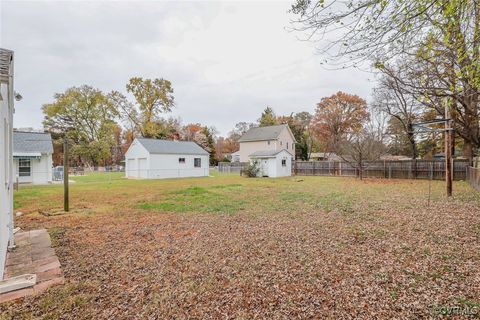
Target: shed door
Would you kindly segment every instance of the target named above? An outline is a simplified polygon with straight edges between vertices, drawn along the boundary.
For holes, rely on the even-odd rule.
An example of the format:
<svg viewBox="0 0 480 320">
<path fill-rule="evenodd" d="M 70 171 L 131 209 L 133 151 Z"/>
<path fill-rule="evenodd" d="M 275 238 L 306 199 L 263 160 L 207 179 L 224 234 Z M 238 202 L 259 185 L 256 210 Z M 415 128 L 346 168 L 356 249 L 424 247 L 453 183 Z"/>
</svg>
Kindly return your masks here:
<svg viewBox="0 0 480 320">
<path fill-rule="evenodd" d="M 269 175 L 269 163 L 268 159 L 262 159 L 261 162 L 260 171 L 262 176 L 264 177 L 268 177 Z"/>
<path fill-rule="evenodd" d="M 147 178 L 148 176 L 147 159 L 145 158 L 138 158 L 138 168 L 139 174 L 138 172 L 138 177 L 143 178 Z"/>
</svg>

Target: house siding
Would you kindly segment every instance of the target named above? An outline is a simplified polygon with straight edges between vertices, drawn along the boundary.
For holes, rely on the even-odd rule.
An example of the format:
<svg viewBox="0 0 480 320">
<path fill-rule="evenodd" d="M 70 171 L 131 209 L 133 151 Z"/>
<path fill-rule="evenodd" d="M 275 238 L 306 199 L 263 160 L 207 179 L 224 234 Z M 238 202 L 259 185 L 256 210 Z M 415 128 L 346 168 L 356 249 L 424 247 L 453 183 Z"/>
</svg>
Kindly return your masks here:
<svg viewBox="0 0 480 320">
<path fill-rule="evenodd" d="M 270 144 L 268 144 L 268 141 L 263 141 L 241 142 L 240 145 L 240 151 L 239 149 L 240 157 L 240 162 L 248 162 L 249 160 L 249 155 L 257 151 L 264 150 L 277 150 L 276 143 L 278 142 L 275 140 L 270 140 Z"/>
<path fill-rule="evenodd" d="M 31 172 L 29 176 L 20 176 L 18 172 L 19 168 L 19 159 L 15 158 L 13 161 L 14 178 L 20 183 L 43 184 L 47 184 L 52 182 L 52 154 L 44 154 L 38 159 L 30 159 Z"/>
<path fill-rule="evenodd" d="M 294 140 L 292 136 L 287 128 L 285 128 L 280 134 L 277 141 L 277 150 L 285 149 L 286 150 L 293 155 L 295 155 L 295 147 Z M 288 147 L 287 149 L 287 145 L 288 143 Z"/>
<path fill-rule="evenodd" d="M 276 177 L 292 176 L 292 156 L 286 152 L 281 152 L 281 153 L 277 155 L 275 163 L 276 171 L 275 169 Z M 286 166 L 282 166 L 282 159 L 286 159 Z"/>
<path fill-rule="evenodd" d="M 125 172 L 125 176 L 128 178 L 142 178 L 143 172 L 139 166 L 139 159 L 147 158 L 147 166 L 149 159 L 150 155 L 148 151 L 136 140 L 131 144 L 125 155 L 125 161 L 126 165 Z"/>
<path fill-rule="evenodd" d="M 154 179 L 177 178 L 188 177 L 200 177 L 209 175 L 209 155 L 183 154 L 151 154 L 143 147 L 141 143 L 136 140 L 130 147 L 125 155 L 126 163 L 126 178 Z M 198 168 L 194 166 L 194 158 L 201 158 L 201 166 Z M 185 163 L 180 163 L 178 158 L 185 158 Z"/>
<path fill-rule="evenodd" d="M 209 157 L 206 155 L 191 155 L 177 154 L 173 155 L 163 154 L 151 154 L 151 163 L 148 178 L 153 179 L 171 178 L 192 177 L 200 177 L 209 175 Z M 201 158 L 201 167 L 194 167 L 194 158 Z M 185 163 L 180 163 L 178 158 L 185 158 Z"/>
<path fill-rule="evenodd" d="M 274 156 L 270 157 L 257 157 L 253 156 L 250 160 L 252 162 L 256 162 L 260 169 L 258 175 L 260 177 L 264 176 L 273 177 L 280 177 L 291 176 L 292 172 L 292 155 L 285 150 L 284 150 Z M 282 160 L 286 160 L 286 166 L 282 166 Z"/>
<path fill-rule="evenodd" d="M 9 240 L 12 235 L 13 225 L 13 184 L 12 151 L 12 146 L 13 106 L 13 83 L 0 83 L 0 93 L 2 98 L 0 101 L 0 279 L 3 279 L 4 273 L 4 268 Z"/>
</svg>

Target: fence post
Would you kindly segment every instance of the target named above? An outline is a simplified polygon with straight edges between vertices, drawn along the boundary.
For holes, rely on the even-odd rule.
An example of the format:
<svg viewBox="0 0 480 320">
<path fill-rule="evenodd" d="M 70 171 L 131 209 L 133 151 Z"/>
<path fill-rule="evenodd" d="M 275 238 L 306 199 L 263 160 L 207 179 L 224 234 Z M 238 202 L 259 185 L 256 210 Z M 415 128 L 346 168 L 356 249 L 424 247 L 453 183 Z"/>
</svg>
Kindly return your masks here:
<svg viewBox="0 0 480 320">
<path fill-rule="evenodd" d="M 68 151 L 68 142 L 66 138 L 64 139 L 63 154 L 64 152 L 63 163 L 64 168 L 63 172 L 64 188 L 64 211 L 67 212 L 69 211 L 69 182 L 68 169 L 69 165 L 68 160 L 69 160 Z"/>
<path fill-rule="evenodd" d="M 413 160 L 414 164 L 414 179 L 417 179 L 418 175 L 418 171 L 417 160 L 416 158 Z"/>
</svg>

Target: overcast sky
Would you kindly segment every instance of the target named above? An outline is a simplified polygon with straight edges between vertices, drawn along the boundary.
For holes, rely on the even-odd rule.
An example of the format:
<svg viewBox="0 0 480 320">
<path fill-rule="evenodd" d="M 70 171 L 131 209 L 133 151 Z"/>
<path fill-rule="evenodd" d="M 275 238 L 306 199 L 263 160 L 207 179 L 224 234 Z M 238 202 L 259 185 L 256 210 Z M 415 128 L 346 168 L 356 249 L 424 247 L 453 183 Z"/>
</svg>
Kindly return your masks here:
<svg viewBox="0 0 480 320">
<path fill-rule="evenodd" d="M 255 121 L 266 106 L 271 106 L 278 115 L 302 111 L 314 112 L 315 105 L 321 98 L 341 90 L 368 98 L 371 92 L 371 75 L 354 69 L 342 70 L 328 70 L 320 65 L 322 57 L 316 54 L 314 44 L 298 40 L 298 34 L 287 31 L 291 17 L 288 11 L 293 0 L 281 2 L 90 2 L 11 2 L 2 0 L 0 6 L 1 46 L 15 51 L 16 90 L 25 98 L 16 105 L 15 126 L 41 128 L 42 116 L 41 105 L 53 101 L 53 95 L 70 87 L 88 84 L 105 91 L 116 90 L 125 92 L 125 85 L 130 77 L 165 78 L 173 83 L 176 108 L 170 115 L 181 118 L 184 123 L 197 122 L 216 127 L 223 136 L 232 129 L 235 123 L 242 121 Z"/>
</svg>

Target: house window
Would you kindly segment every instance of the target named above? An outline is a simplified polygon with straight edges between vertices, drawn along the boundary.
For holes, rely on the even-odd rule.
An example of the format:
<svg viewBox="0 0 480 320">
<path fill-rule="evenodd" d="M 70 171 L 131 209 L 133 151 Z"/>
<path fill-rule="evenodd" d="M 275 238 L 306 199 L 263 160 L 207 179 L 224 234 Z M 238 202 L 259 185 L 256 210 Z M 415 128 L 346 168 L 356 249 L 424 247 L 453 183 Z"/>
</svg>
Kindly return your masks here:
<svg viewBox="0 0 480 320">
<path fill-rule="evenodd" d="M 286 142 L 286 148 L 288 151 L 288 142 Z"/>
<path fill-rule="evenodd" d="M 286 167 L 286 159 L 282 159 L 282 167 Z"/>
<path fill-rule="evenodd" d="M 194 167 L 199 167 L 197 168 L 201 167 L 201 158 L 194 158 Z"/>
<path fill-rule="evenodd" d="M 270 145 L 270 141 L 267 141 L 267 145 Z"/>
<path fill-rule="evenodd" d="M 184 164 L 185 162 L 185 158 L 179 158 L 179 163 Z"/>
<path fill-rule="evenodd" d="M 280 141 L 280 146 L 282 146 L 282 141 Z"/>
<path fill-rule="evenodd" d="M 27 176 L 31 176 L 31 163 L 30 159 L 19 159 L 19 176 L 23 176 L 21 177 Z"/>
</svg>

